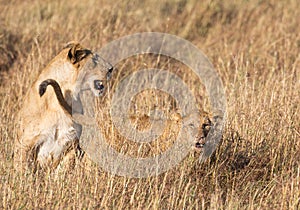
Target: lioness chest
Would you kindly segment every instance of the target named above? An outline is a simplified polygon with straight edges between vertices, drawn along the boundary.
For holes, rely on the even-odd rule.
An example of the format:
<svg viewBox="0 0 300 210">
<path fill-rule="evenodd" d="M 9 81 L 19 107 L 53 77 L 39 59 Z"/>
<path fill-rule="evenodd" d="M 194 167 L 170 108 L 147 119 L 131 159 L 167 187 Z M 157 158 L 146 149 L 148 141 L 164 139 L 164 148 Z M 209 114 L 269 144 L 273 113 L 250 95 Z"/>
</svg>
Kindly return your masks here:
<svg viewBox="0 0 300 210">
<path fill-rule="evenodd" d="M 80 132 L 80 127 L 74 123 L 71 119 L 67 118 L 59 118 L 55 124 L 51 125 L 48 129 L 44 130 L 42 135 L 45 136 L 44 141 L 40 144 L 37 156 L 37 160 L 43 165 L 44 164 L 49 164 L 51 161 L 60 159 L 63 154 L 70 148 L 71 148 L 73 143 L 78 140 L 78 136 L 81 131 Z"/>
</svg>

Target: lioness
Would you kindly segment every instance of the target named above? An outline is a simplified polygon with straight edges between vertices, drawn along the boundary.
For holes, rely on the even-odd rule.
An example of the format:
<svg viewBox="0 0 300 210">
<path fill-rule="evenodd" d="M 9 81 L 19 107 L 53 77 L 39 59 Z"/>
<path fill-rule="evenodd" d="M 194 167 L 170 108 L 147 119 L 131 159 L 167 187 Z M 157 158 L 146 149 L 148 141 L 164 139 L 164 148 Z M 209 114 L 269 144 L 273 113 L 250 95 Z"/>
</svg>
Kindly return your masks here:
<svg viewBox="0 0 300 210">
<path fill-rule="evenodd" d="M 83 113 L 82 106 L 79 95 L 80 91 L 90 89 L 97 97 L 104 93 L 106 82 L 109 79 L 113 69 L 112 65 L 107 62 L 97 54 L 88 49 L 83 48 L 79 43 L 70 43 L 51 61 L 41 73 L 30 89 L 25 98 L 24 103 L 20 111 L 19 116 L 20 129 L 19 130 L 19 139 L 15 141 L 14 160 L 14 165 L 16 169 L 23 169 L 27 166 L 33 166 L 34 171 L 38 165 L 43 168 L 56 168 L 62 159 L 72 150 L 80 150 L 79 143 L 79 138 L 81 134 L 81 125 L 75 123 L 72 117 L 72 113 Z M 53 86 L 47 90 L 48 85 Z"/>
</svg>

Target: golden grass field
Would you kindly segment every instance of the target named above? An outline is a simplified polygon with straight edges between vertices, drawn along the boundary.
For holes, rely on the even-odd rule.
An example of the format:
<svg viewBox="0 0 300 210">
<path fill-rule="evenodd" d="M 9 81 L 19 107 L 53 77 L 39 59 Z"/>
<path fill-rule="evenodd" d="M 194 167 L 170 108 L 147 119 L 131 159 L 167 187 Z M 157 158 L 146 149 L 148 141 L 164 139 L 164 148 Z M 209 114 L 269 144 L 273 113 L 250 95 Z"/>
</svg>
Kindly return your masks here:
<svg viewBox="0 0 300 210">
<path fill-rule="evenodd" d="M 96 0 L 86 1 L 75 0 L 71 1 L 0 0 L 0 190 L 0 209 L 80 209 L 85 208 L 94 209 L 300 209 L 300 26 L 300 9 L 299 2 L 295 0 L 281 1 L 270 0 L 200 1 L 195 0 L 113 1 Z M 198 161 L 199 154 L 192 151 L 182 162 L 172 169 L 156 177 L 142 178 L 130 178 L 113 175 L 92 164 L 88 166 L 79 163 L 73 170 L 41 175 L 32 173 L 18 174 L 13 169 L 13 143 L 16 136 L 15 128 L 18 124 L 14 120 L 22 103 L 22 98 L 38 74 L 66 43 L 72 40 L 77 40 L 87 47 L 95 50 L 120 37 L 140 32 L 152 31 L 168 33 L 182 37 L 193 43 L 207 55 L 222 79 L 227 98 L 227 119 L 222 141 L 213 157 L 200 165 Z M 118 66 L 113 75 L 115 81 L 140 68 L 164 66 L 173 72 L 177 72 L 195 93 L 200 109 L 210 109 L 198 80 L 194 81 L 188 69 L 164 59 L 159 63 L 156 57 L 146 57 L 128 59 Z M 122 151 L 124 139 L 114 133 L 108 116 L 103 111 L 106 120 L 101 127 L 109 138 L 113 146 Z M 142 147 L 142 155 L 147 155 L 149 151 L 162 152 L 170 143 L 162 140 Z M 147 98 L 169 98 L 163 94 L 153 96 L 154 92 L 149 91 L 136 98 L 139 107 L 148 106 Z M 136 146 L 127 142 L 125 150 L 139 156 L 135 151 Z M 103 110 L 109 109 L 108 102 L 98 101 Z M 148 126 L 138 119 L 141 127 Z M 171 135 L 176 135 L 176 126 L 171 128 L 175 131 Z"/>
</svg>

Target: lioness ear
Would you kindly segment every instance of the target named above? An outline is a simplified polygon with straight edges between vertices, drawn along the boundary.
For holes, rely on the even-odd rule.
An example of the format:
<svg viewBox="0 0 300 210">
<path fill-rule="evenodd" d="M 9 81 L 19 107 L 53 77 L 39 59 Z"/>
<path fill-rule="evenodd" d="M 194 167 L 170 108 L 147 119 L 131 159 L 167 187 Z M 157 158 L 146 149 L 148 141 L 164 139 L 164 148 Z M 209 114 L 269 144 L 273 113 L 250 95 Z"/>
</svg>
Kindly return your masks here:
<svg viewBox="0 0 300 210">
<path fill-rule="evenodd" d="M 66 47 L 70 47 L 70 49 L 68 53 L 68 58 L 72 64 L 74 64 L 80 61 L 93 52 L 89 51 L 91 50 L 85 49 L 79 44 L 77 43 L 75 44 L 70 44 Z"/>
</svg>

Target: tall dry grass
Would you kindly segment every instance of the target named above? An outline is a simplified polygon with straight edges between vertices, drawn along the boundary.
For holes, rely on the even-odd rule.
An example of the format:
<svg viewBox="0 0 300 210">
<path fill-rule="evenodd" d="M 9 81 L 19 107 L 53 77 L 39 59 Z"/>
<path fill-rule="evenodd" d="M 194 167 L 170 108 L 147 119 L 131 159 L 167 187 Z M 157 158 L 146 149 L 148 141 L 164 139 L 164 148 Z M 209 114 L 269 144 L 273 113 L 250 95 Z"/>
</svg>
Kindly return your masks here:
<svg viewBox="0 0 300 210">
<path fill-rule="evenodd" d="M 2 0 L 0 5 L 0 75 L 0 116 L 1 133 L 0 140 L 0 189 L 1 208 L 62 208 L 155 209 L 300 209 L 300 105 L 300 28 L 300 6 L 296 0 L 282 1 L 248 1 L 238 0 L 230 2 L 216 1 L 177 0 L 167 1 L 79 1 L 38 1 Z M 45 174 L 42 178 L 29 173 L 21 175 L 14 172 L 12 168 L 13 141 L 16 137 L 14 117 L 22 104 L 22 98 L 37 75 L 67 41 L 78 40 L 88 47 L 96 49 L 117 38 L 126 35 L 145 31 L 156 31 L 174 34 L 187 39 L 197 46 L 209 57 L 222 79 L 226 90 L 228 115 L 223 141 L 212 158 L 199 165 L 197 153 L 191 152 L 188 157 L 173 169 L 156 177 L 138 179 L 115 176 L 93 165 L 88 168 L 78 166 L 72 172 L 62 171 L 58 174 Z M 121 64 L 115 74 L 122 77 L 132 70 Z M 141 60 L 133 59 L 131 67 L 138 68 Z M 183 78 L 190 78 L 183 72 L 179 72 Z M 190 86 L 196 90 L 199 86 Z"/>
</svg>

